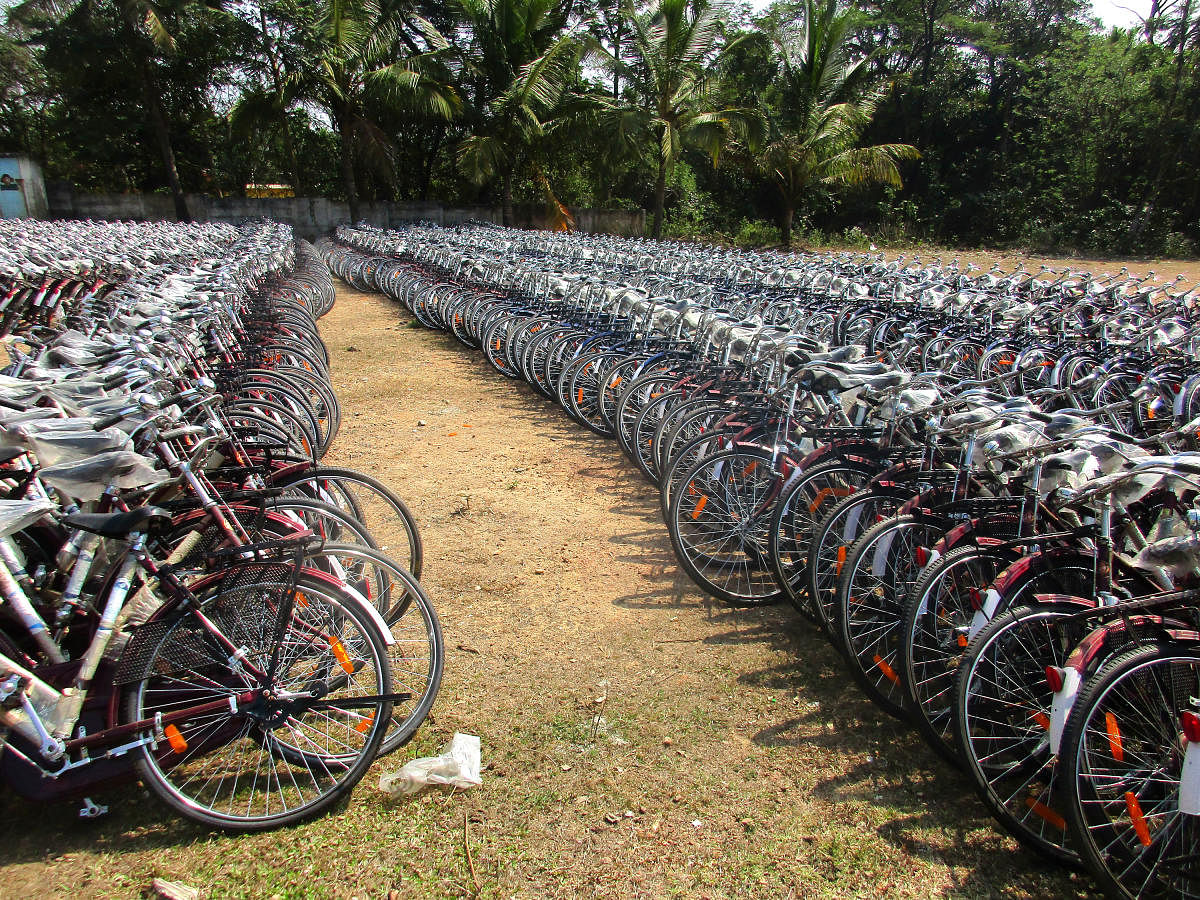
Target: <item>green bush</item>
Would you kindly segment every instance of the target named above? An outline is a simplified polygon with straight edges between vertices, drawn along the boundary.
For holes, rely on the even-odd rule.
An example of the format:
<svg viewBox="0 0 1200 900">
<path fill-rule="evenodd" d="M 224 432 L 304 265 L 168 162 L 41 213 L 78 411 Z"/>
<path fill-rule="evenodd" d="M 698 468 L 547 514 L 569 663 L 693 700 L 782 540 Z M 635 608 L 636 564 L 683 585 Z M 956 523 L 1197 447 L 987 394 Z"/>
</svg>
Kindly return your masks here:
<svg viewBox="0 0 1200 900">
<path fill-rule="evenodd" d="M 740 224 L 736 233 L 733 238 L 733 243 L 740 248 L 748 249 L 777 246 L 781 241 L 781 235 L 779 229 L 774 225 L 765 221 L 744 219 Z"/>
<path fill-rule="evenodd" d="M 1179 259 L 1188 259 L 1197 257 L 1197 244 L 1181 232 L 1171 231 L 1165 237 L 1162 244 L 1162 252 L 1165 257 Z"/>
<path fill-rule="evenodd" d="M 861 249 L 867 249 L 871 243 L 871 238 L 859 226 L 855 225 L 845 229 L 842 233 L 841 238 L 841 242 L 852 248 Z"/>
</svg>

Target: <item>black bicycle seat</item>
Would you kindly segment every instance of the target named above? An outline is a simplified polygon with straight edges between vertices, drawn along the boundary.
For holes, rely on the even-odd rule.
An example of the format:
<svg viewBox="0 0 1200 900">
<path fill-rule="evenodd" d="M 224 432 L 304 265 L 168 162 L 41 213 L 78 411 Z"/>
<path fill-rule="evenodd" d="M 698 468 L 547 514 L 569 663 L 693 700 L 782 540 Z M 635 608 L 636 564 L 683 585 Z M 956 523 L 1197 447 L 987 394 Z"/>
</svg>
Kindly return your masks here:
<svg viewBox="0 0 1200 900">
<path fill-rule="evenodd" d="M 151 530 L 153 527 L 168 524 L 173 518 L 167 510 L 152 506 L 144 506 L 125 512 L 103 513 L 80 513 L 67 516 L 61 521 L 68 527 L 112 538 L 119 538 L 127 536 L 131 533 Z"/>
</svg>

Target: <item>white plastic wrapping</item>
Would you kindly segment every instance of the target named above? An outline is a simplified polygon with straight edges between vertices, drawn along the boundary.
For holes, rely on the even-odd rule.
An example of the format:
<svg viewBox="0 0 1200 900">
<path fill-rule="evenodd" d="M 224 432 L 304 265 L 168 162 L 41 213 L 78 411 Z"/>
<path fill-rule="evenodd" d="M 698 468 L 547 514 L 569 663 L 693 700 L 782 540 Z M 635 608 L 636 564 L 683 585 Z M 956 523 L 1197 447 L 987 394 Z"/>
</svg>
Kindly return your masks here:
<svg viewBox="0 0 1200 900">
<path fill-rule="evenodd" d="M 481 785 L 481 742 L 478 736 L 461 733 L 456 733 L 439 756 L 413 759 L 396 772 L 382 775 L 379 781 L 379 789 L 394 797 L 414 795 L 430 785 L 445 785 L 464 789 Z"/>
</svg>

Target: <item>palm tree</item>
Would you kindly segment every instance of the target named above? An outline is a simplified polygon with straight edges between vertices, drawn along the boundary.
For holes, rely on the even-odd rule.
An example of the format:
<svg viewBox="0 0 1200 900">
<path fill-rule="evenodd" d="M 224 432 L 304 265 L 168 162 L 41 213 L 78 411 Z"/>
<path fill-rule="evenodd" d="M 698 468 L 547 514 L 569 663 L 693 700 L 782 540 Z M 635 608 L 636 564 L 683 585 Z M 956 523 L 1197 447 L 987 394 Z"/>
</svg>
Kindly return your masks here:
<svg viewBox="0 0 1200 900">
<path fill-rule="evenodd" d="M 566 31 L 574 0 L 458 0 L 458 8 L 473 36 L 466 63 L 474 90 L 474 126 L 471 133 L 458 147 L 457 165 L 467 178 L 481 187 L 496 178 L 501 179 L 503 220 L 506 225 L 513 224 L 513 183 L 517 173 L 529 168 L 545 194 L 554 218 L 562 225 L 569 225 L 569 215 L 552 191 L 538 160 L 543 144 L 552 131 L 566 123 L 584 104 L 570 89 L 576 77 L 582 44 Z"/>
<path fill-rule="evenodd" d="M 190 215 L 179 178 L 171 135 L 162 101 L 163 92 L 157 77 L 156 58 L 159 54 L 172 53 L 176 48 L 175 40 L 163 21 L 167 12 L 179 13 L 192 8 L 221 9 L 221 0 L 119 0 L 120 25 L 126 42 L 133 52 L 138 78 L 152 129 L 163 163 L 164 173 L 173 197 L 177 219 L 190 222 Z M 9 22 L 23 26 L 68 24 L 73 16 L 88 15 L 92 12 L 89 0 L 24 0 L 9 10 Z"/>
<path fill-rule="evenodd" d="M 687 142 L 706 150 L 715 164 L 723 147 L 737 133 L 755 139 L 759 120 L 753 112 L 743 109 L 717 109 L 708 74 L 729 47 L 718 49 L 726 8 L 703 0 L 660 0 L 650 12 L 638 14 L 631 0 L 626 0 L 623 12 L 630 27 L 624 60 L 602 55 L 601 60 L 615 73 L 624 77 L 627 89 L 637 101 L 632 105 L 615 102 L 611 105 L 616 133 L 621 140 L 633 140 L 638 133 L 648 134 L 653 141 L 656 172 L 652 234 L 656 238 L 661 236 L 667 178 Z"/>
<path fill-rule="evenodd" d="M 568 97 L 567 88 L 576 68 L 579 47 L 571 36 L 562 36 L 541 56 L 522 67 L 502 94 L 487 106 L 483 128 L 460 143 L 457 161 L 464 174 L 477 184 L 483 184 L 498 176 L 503 180 L 503 224 L 513 225 L 513 179 L 520 166 L 533 165 L 535 178 L 542 187 L 558 226 L 570 227 L 570 216 L 555 196 L 536 159 L 541 141 L 570 118 L 578 106 Z"/>
<path fill-rule="evenodd" d="M 391 173 L 392 143 L 374 119 L 371 111 L 389 107 L 439 119 L 451 119 L 461 111 L 461 102 L 454 87 L 434 75 L 436 62 L 450 46 L 429 22 L 415 15 L 404 16 L 383 10 L 377 0 L 325 0 L 320 4 L 305 5 L 310 17 L 302 22 L 307 46 L 304 69 L 290 75 L 286 84 L 292 98 L 314 104 L 327 113 L 339 138 L 341 175 L 352 222 L 359 218 L 359 193 L 355 167 L 356 155 Z"/>
<path fill-rule="evenodd" d="M 237 137 L 248 137 L 266 132 L 279 131 L 293 186 L 297 195 L 303 195 L 305 179 L 297 157 L 288 110 L 295 98 L 289 88 L 282 51 L 284 27 L 280 21 L 275 22 L 273 31 L 267 7 L 260 3 L 255 10 L 249 12 L 261 46 L 262 60 L 247 61 L 247 68 L 262 78 L 264 83 L 248 86 L 231 109 L 229 115 L 231 132 Z"/>
<path fill-rule="evenodd" d="M 781 228 L 784 247 L 789 247 L 795 210 L 816 187 L 833 188 L 851 185 L 880 184 L 902 186 L 898 162 L 919 158 L 917 149 L 907 144 L 883 144 L 866 147 L 856 146 L 887 90 L 882 86 L 864 88 L 867 72 L 864 59 L 851 60 L 846 39 L 855 22 L 855 13 L 838 9 L 838 0 L 802 0 L 800 20 L 784 20 L 777 14 L 767 19 L 765 31 L 778 53 L 780 105 L 776 114 L 768 117 L 769 138 L 757 153 L 751 152 L 752 166 L 778 190 L 782 204 Z"/>
</svg>

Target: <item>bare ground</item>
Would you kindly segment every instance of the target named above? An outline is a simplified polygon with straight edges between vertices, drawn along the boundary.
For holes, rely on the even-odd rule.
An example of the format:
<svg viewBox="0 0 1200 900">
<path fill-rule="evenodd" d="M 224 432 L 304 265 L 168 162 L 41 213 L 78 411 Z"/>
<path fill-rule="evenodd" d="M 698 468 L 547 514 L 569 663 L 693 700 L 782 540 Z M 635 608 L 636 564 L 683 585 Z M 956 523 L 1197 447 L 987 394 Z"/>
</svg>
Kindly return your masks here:
<svg viewBox="0 0 1200 900">
<path fill-rule="evenodd" d="M 1052 257 L 1009 249 L 999 250 L 978 249 L 964 250 L 919 245 L 910 247 L 896 245 L 887 247 L 884 254 L 890 259 L 902 254 L 907 258 L 915 257 L 928 263 L 940 260 L 947 263 L 956 258 L 963 265 L 970 263 L 985 270 L 995 265 L 1005 272 L 1013 271 L 1017 265 L 1022 265 L 1026 270 L 1036 274 L 1043 265 L 1059 271 L 1068 268 L 1073 271 L 1117 276 L 1123 268 L 1135 276 L 1152 276 L 1155 281 L 1171 282 L 1179 275 L 1183 276 L 1182 289 L 1200 283 L 1200 259 L 1143 258 L 1105 259 L 1060 256 Z M 816 251 L 842 248 L 836 247 L 811 247 Z M 846 248 L 853 252 L 863 252 L 857 248 Z"/>
<path fill-rule="evenodd" d="M 701 596 L 675 565 L 654 493 L 609 441 L 583 432 L 547 402 L 500 376 L 447 336 L 420 329 L 394 302 L 342 289 L 337 306 L 321 323 L 346 417 L 329 462 L 361 468 L 393 486 L 418 513 L 426 545 L 425 583 L 442 617 L 447 647 L 446 677 L 433 716 L 412 745 L 376 765 L 342 812 L 289 830 L 243 837 L 214 834 L 175 820 L 135 785 L 99 798 L 114 811 L 98 823 L 78 823 L 69 806 L 41 807 L 0 797 L 0 897 L 134 896 L 156 876 L 196 885 L 213 896 L 414 897 L 826 897 L 1066 897 L 1086 895 L 1090 880 L 1035 858 L 997 831 L 963 778 L 933 757 L 909 729 L 881 714 L 855 690 L 824 638 L 783 608 L 735 611 Z M 394 802 L 374 790 L 375 777 L 416 755 L 430 755 L 457 730 L 481 735 L 485 766 L 482 788 Z"/>
</svg>

